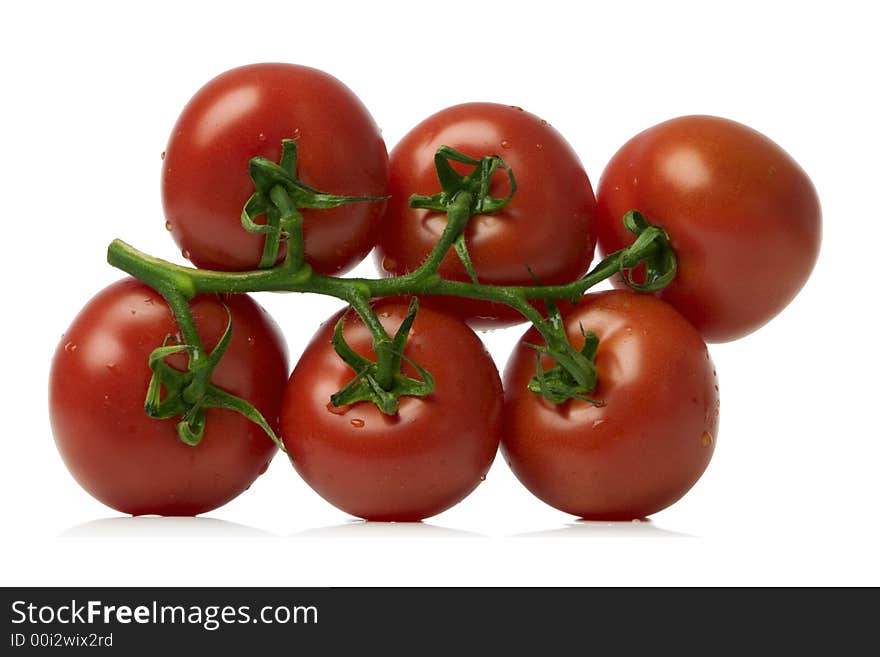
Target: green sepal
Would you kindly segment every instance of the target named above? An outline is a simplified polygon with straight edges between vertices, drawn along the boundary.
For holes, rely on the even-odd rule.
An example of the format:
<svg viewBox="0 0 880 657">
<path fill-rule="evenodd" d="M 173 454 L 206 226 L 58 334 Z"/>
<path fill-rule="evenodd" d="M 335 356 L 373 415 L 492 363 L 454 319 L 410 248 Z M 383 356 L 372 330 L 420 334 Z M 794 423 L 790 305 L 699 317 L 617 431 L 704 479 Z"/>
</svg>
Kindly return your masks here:
<svg viewBox="0 0 880 657">
<path fill-rule="evenodd" d="M 270 426 L 262 414 L 252 404 L 213 385 L 209 385 L 206 392 L 205 401 L 205 407 L 225 408 L 239 413 L 247 419 L 261 427 L 266 434 L 285 455 L 292 461 L 294 458 Z"/>
<path fill-rule="evenodd" d="M 231 343 L 232 336 L 233 322 L 231 312 L 228 306 L 224 302 L 223 307 L 227 315 L 227 324 L 222 335 L 217 344 L 211 352 L 208 357 L 209 362 L 212 368 L 217 366 Z"/>
<path fill-rule="evenodd" d="M 163 346 L 153 350 L 148 359 L 148 365 L 153 373 L 149 384 L 145 401 L 145 411 L 150 417 L 158 419 L 166 419 L 184 414 L 186 410 L 182 397 L 182 392 L 189 379 L 187 372 L 183 372 L 172 367 L 164 360 L 167 356 L 183 352 L 194 353 L 195 349 L 191 345 L 176 344 L 168 346 L 170 342 L 176 338 L 168 335 L 163 342 Z M 165 390 L 164 399 L 161 393 Z"/>
<path fill-rule="evenodd" d="M 331 342 L 336 352 L 344 362 L 356 372 L 359 373 L 366 371 L 373 363 L 368 359 L 355 352 L 346 341 L 343 334 L 344 323 L 349 311 L 347 309 L 337 322 L 334 328 L 334 334 Z"/>
<path fill-rule="evenodd" d="M 457 237 L 453 243 L 453 246 L 458 256 L 470 278 L 473 283 L 478 285 L 479 281 L 467 248 L 465 240 L 464 232 Z"/>
<path fill-rule="evenodd" d="M 206 412 L 203 403 L 193 407 L 183 417 L 176 427 L 179 439 L 186 444 L 192 446 L 198 445 L 201 441 L 204 434 L 206 423 Z"/>
</svg>

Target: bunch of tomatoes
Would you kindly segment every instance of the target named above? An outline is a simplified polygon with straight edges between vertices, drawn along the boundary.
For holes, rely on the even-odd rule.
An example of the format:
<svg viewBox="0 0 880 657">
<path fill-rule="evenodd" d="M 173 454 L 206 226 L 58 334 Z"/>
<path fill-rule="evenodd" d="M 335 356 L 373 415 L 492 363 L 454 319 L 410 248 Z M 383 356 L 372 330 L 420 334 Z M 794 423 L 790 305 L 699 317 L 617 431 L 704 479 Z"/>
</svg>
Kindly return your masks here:
<svg viewBox="0 0 880 657">
<path fill-rule="evenodd" d="M 613 156 L 595 191 L 574 150 L 550 124 L 516 106 L 472 102 L 440 111 L 414 127 L 389 154 L 376 123 L 356 96 L 338 80 L 318 70 L 290 64 L 256 64 L 227 71 L 201 88 L 181 112 L 163 156 L 162 197 L 170 234 L 198 271 L 139 256 L 126 270 L 136 275 L 113 284 L 93 297 L 75 319 L 56 350 L 50 378 L 50 416 L 57 447 L 74 478 L 98 500 L 126 514 L 197 515 L 221 506 L 248 488 L 282 447 L 305 482 L 346 513 L 370 520 L 414 521 L 440 513 L 462 500 L 484 479 L 499 449 L 520 481 L 543 502 L 580 518 L 616 520 L 646 517 L 674 503 L 692 487 L 709 463 L 719 431 L 718 379 L 705 343 L 735 340 L 757 329 L 783 309 L 806 282 L 818 255 L 822 219 L 817 194 L 805 172 L 774 142 L 742 124 L 706 115 L 668 120 L 635 136 Z M 320 327 L 291 373 L 282 331 L 246 291 L 286 288 L 313 290 L 367 302 L 337 314 Z M 663 287 L 640 292 L 650 275 L 644 260 L 614 271 L 615 290 L 571 295 L 565 292 L 589 272 L 597 244 L 605 263 L 642 238 L 623 218 L 635 210 L 667 239 L 675 258 Z M 533 324 L 516 345 L 502 377 L 473 328 L 508 326 L 524 320 L 522 304 L 508 303 L 518 288 L 559 290 L 559 298 L 534 298 L 525 314 Z M 447 252 L 434 252 L 452 221 L 450 185 L 479 179 L 483 195 Z M 372 251 L 386 283 L 338 278 Z M 254 195 L 266 162 L 279 163 L 285 194 Z M 268 228 L 281 215 L 301 232 L 276 230 L 276 245 L 267 252 Z M 246 206 L 265 216 L 246 231 Z M 397 389 L 391 406 L 372 400 Z M 587 383 L 578 377 L 579 368 L 596 374 Z M 481 165 L 484 179 L 467 177 Z M 291 208 L 290 198 L 309 199 Z"/>
</svg>

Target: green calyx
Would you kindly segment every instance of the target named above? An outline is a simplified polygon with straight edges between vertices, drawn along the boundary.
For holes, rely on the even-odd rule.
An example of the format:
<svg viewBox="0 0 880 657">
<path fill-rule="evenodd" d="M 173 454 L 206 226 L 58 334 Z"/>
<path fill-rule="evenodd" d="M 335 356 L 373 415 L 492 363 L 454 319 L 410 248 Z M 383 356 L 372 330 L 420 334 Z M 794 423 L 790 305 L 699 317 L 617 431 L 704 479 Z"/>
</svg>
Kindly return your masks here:
<svg viewBox="0 0 880 657">
<path fill-rule="evenodd" d="M 558 306 L 549 298 L 546 302 L 548 314 L 543 333 L 547 342 L 546 346 L 525 343 L 536 352 L 536 373 L 528 384 L 529 390 L 540 395 L 552 403 L 558 404 L 573 399 L 579 399 L 601 407 L 605 403 L 586 396 L 595 390 L 598 379 L 594 361 L 599 342 L 598 337 L 591 331 L 586 331 L 581 327 L 584 344 L 580 350 L 576 350 L 569 342 Z M 548 370 L 544 370 L 541 363 L 541 354 L 547 355 L 557 363 Z"/>
<path fill-rule="evenodd" d="M 258 268 L 264 269 L 273 267 L 277 263 L 281 241 L 288 241 L 295 247 L 288 250 L 287 261 L 292 269 L 298 269 L 302 264 L 303 255 L 301 246 L 302 219 L 299 209 L 328 209 L 351 203 L 381 201 L 388 197 L 344 196 L 325 193 L 306 185 L 297 178 L 297 148 L 295 140 L 286 139 L 282 141 L 282 155 L 278 164 L 264 157 L 251 158 L 249 171 L 255 190 L 244 206 L 241 216 L 241 224 L 247 232 L 265 235 L 264 249 Z M 267 218 L 264 224 L 256 223 L 255 219 L 263 214 Z M 297 236 L 301 239 L 290 240 L 291 236 Z"/>
<path fill-rule="evenodd" d="M 467 194 L 469 208 L 452 245 L 473 283 L 478 284 L 478 279 L 467 249 L 464 236 L 464 227 L 470 216 L 497 212 L 509 203 L 518 188 L 512 169 L 496 154 L 477 159 L 468 156 L 450 147 L 441 146 L 435 154 L 434 159 L 436 171 L 441 185 L 441 192 L 428 196 L 413 194 L 409 200 L 410 207 L 448 213 L 459 198 Z M 505 198 L 494 198 L 490 193 L 491 179 L 500 167 L 505 171 L 509 181 L 510 191 Z M 452 165 L 452 161 L 475 167 L 468 175 L 461 175 Z"/>
<path fill-rule="evenodd" d="M 220 340 L 212 352 L 204 357 L 199 346 L 178 343 L 174 336 L 167 336 L 162 345 L 151 352 L 148 363 L 153 373 L 147 391 L 144 408 L 148 416 L 157 419 L 180 418 L 176 426 L 178 437 L 185 444 L 196 447 L 203 439 L 206 426 L 206 410 L 212 407 L 234 410 L 259 426 L 283 452 L 288 453 L 280 440 L 258 410 L 248 402 L 225 391 L 210 383 L 211 376 L 229 345 L 232 334 L 232 319 L 227 307 L 228 324 Z M 177 353 L 187 353 L 189 357 L 189 369 L 184 371 L 171 367 L 166 358 Z"/>
<path fill-rule="evenodd" d="M 372 361 L 355 352 L 344 339 L 343 330 L 346 314 L 342 316 L 335 327 L 332 343 L 336 352 L 348 366 L 354 370 L 356 376 L 338 392 L 331 396 L 331 402 L 336 408 L 363 401 L 373 402 L 384 414 L 393 415 L 398 412 L 400 396 L 425 397 L 434 391 L 434 379 L 426 370 L 402 354 L 418 308 L 418 300 L 414 297 L 410 303 L 406 317 L 391 340 L 374 343 L 374 348 L 377 353 L 377 361 Z M 404 359 L 416 369 L 421 377 L 421 381 L 408 377 L 401 372 L 401 366 Z"/>
</svg>

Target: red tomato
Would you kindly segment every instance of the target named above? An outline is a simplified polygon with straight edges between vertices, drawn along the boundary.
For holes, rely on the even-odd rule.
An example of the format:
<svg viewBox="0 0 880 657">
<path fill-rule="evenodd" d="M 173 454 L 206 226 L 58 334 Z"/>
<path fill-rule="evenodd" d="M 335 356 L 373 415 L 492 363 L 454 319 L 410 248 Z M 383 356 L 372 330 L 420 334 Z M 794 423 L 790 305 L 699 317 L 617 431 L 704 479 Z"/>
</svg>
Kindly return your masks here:
<svg viewBox="0 0 880 657">
<path fill-rule="evenodd" d="M 360 100 L 336 78 L 311 68 L 289 64 L 255 64 L 226 71 L 203 86 L 185 107 L 171 134 L 163 161 L 162 192 L 166 217 L 174 240 L 196 266 L 221 270 L 245 270 L 257 267 L 263 247 L 263 236 L 246 232 L 239 221 L 243 207 L 254 190 L 247 167 L 251 157 L 262 156 L 278 162 L 283 138 L 298 139 L 298 177 L 308 185 L 328 193 L 357 196 L 384 196 L 388 175 L 388 157 L 380 131 Z M 377 222 L 384 204 L 363 202 L 332 209 L 303 210 L 306 258 L 319 273 L 341 273 L 363 259 L 373 246 Z"/>
<path fill-rule="evenodd" d="M 478 337 L 460 320 L 422 307 L 418 312 L 404 352 L 435 378 L 435 391 L 425 398 L 401 397 L 398 414 L 388 417 L 367 401 L 336 409 L 328 403 L 331 396 L 355 376 L 334 351 L 330 341 L 340 313 L 325 323 L 309 344 L 290 378 L 282 409 L 281 421 L 283 442 L 293 456 L 295 469 L 323 498 L 349 514 L 372 520 L 415 521 L 440 513 L 466 497 L 485 476 L 497 451 L 501 424 L 502 388 L 495 365 Z M 371 334 L 353 312 L 345 319 L 344 334 L 347 342 L 360 354 L 374 360 Z M 392 335 L 407 314 L 407 306 L 385 302 L 375 306 L 379 319 Z M 403 374 L 420 379 L 416 370 L 406 362 Z"/>
<path fill-rule="evenodd" d="M 581 328 L 595 332 L 600 340 L 595 361 L 599 384 L 590 397 L 605 403 L 601 407 L 578 399 L 554 405 L 525 387 L 535 372 L 535 351 L 525 344 L 544 344 L 535 328 L 525 334 L 514 351 L 505 372 L 505 399 L 502 453 L 520 481 L 541 500 L 558 509 L 583 518 L 601 520 L 622 520 L 646 517 L 674 503 L 694 485 L 710 461 L 718 432 L 719 400 L 716 375 L 706 346 L 694 328 L 669 305 L 651 296 L 620 290 L 587 295 L 563 316 L 571 344 L 580 350 L 584 343 Z M 543 356 L 544 370 L 556 363 Z"/>
<path fill-rule="evenodd" d="M 465 232 L 466 242 L 477 276 L 482 283 L 502 285 L 529 285 L 534 283 L 529 267 L 543 284 L 567 283 L 588 271 L 594 250 L 593 221 L 595 201 L 591 184 L 575 152 L 556 130 L 534 115 L 517 107 L 486 103 L 469 103 L 448 108 L 431 116 L 411 130 L 391 152 L 390 195 L 376 254 L 381 269 L 388 275 L 399 275 L 415 270 L 431 250 L 446 225 L 446 215 L 408 207 L 410 194 L 430 195 L 441 191 L 433 160 L 436 149 L 444 144 L 475 158 L 497 154 L 513 169 L 518 189 L 510 203 L 497 214 L 473 216 Z M 523 317 L 506 306 L 487 302 L 436 297 L 423 301 L 467 320 L 476 326 L 496 326 L 521 322 Z M 452 249 L 441 265 L 440 272 L 446 278 L 465 281 L 471 280 L 456 254 Z M 511 191 L 506 174 L 500 169 L 493 178 L 491 194 L 501 199 Z M 473 169 L 455 164 L 455 168 L 464 174 Z"/>
<path fill-rule="evenodd" d="M 143 408 L 151 373 L 147 360 L 153 349 L 161 345 L 166 336 L 178 333 L 177 322 L 163 298 L 153 289 L 133 279 L 124 279 L 105 288 L 84 307 L 63 337 L 53 359 L 50 380 L 50 418 L 57 446 L 73 477 L 93 496 L 114 509 L 134 515 L 196 515 L 223 505 L 248 488 L 267 467 L 277 448 L 259 427 L 232 410 L 208 408 L 206 430 L 201 442 L 195 447 L 182 443 L 176 435 L 176 419 L 158 420 L 148 417 Z M 213 384 L 254 404 L 269 423 L 277 427 L 283 387 L 288 371 L 286 348 L 276 325 L 260 306 L 243 294 L 223 299 L 231 312 L 233 324 L 232 340 L 212 379 Z M 219 296 L 198 297 L 190 305 L 206 349 L 212 349 L 223 333 L 229 319 Z M 176 355 L 168 359 L 176 368 L 185 369 L 186 356 Z"/>
<path fill-rule="evenodd" d="M 678 258 L 678 277 L 658 295 L 672 304 L 695 325 L 707 341 L 716 342 L 732 341 L 757 329 L 781 311 L 804 285 L 816 262 L 821 238 L 821 213 L 817 194 L 807 175 L 787 153 L 763 135 L 743 125 L 725 119 L 708 116 L 687 116 L 664 122 L 635 136 L 616 153 L 602 174 L 597 193 L 597 232 L 600 249 L 607 254 L 630 244 L 635 239 L 621 224 L 623 214 L 638 208 L 648 220 L 667 229 Z"/>
</svg>

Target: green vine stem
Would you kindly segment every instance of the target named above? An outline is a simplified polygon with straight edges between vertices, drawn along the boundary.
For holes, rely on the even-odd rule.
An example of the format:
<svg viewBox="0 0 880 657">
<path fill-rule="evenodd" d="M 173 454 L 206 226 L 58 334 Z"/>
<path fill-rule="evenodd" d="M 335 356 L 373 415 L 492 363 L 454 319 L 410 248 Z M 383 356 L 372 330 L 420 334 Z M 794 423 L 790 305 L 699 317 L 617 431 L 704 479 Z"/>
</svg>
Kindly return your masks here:
<svg viewBox="0 0 880 657">
<path fill-rule="evenodd" d="M 530 387 L 554 402 L 584 397 L 595 387 L 596 375 L 592 360 L 595 350 L 595 340 L 579 352 L 572 347 L 564 332 L 554 300 L 561 299 L 576 302 L 591 286 L 619 273 L 632 288 L 646 292 L 661 289 L 675 277 L 676 261 L 666 233 L 661 227 L 650 224 L 638 211 L 628 212 L 622 221 L 637 238 L 632 245 L 607 256 L 582 278 L 563 285 L 502 286 L 481 284 L 472 269 L 463 236 L 467 223 L 474 215 L 498 211 L 509 202 L 517 188 L 513 173 L 500 157 L 490 156 L 477 160 L 443 146 L 434 158 L 443 191 L 433 196 L 412 196 L 410 205 L 447 213 L 448 223 L 432 251 L 417 270 L 395 278 L 342 278 L 317 274 L 303 257 L 302 218 L 298 210 L 304 207 L 335 207 L 344 203 L 378 200 L 365 197 L 341 197 L 314 190 L 296 180 L 296 148 L 294 142 L 285 141 L 280 165 L 256 157 L 250 164 L 256 191 L 244 208 L 241 222 L 246 230 L 267 235 L 259 270 L 240 272 L 215 271 L 181 266 L 148 255 L 117 239 L 108 247 L 108 262 L 153 287 L 166 298 L 179 323 L 185 345 L 176 348 L 189 352 L 191 380 L 196 381 L 201 394 L 185 408 L 172 407 L 185 418 L 194 418 L 196 432 L 203 404 L 222 404 L 252 417 L 260 416 L 250 405 L 209 387 L 210 375 L 219 357 L 205 355 L 187 303 L 198 294 L 282 291 L 328 295 L 346 301 L 360 316 L 372 334 L 376 366 L 346 360 L 358 374 L 350 385 L 360 385 L 357 399 L 371 399 L 387 413 L 396 412 L 396 398 L 403 395 L 425 395 L 431 390 L 430 375 L 412 363 L 424 375 L 421 383 L 400 375 L 404 334 L 390 337 L 370 305 L 372 298 L 403 295 L 419 297 L 434 295 L 456 296 L 500 303 L 516 309 L 537 328 L 547 344 L 539 349 L 557 361 L 557 371 L 539 372 Z M 470 273 L 470 282 L 442 279 L 437 269 L 452 248 Z M 490 178 L 501 168 L 509 177 L 511 192 L 506 198 L 493 198 L 488 193 Z M 451 161 L 474 166 L 470 175 L 458 174 Z M 280 241 L 287 240 L 287 254 L 283 261 L 276 264 Z M 644 268 L 644 283 L 636 283 L 631 274 L 638 267 Z M 532 302 L 543 300 L 547 309 L 546 318 Z M 192 441 L 189 424 L 180 437 Z M 337 351 L 345 360 L 345 346 L 337 342 Z M 253 220 L 262 214 L 267 218 L 262 225 Z M 339 392 L 334 402 L 351 398 Z M 369 386 L 377 393 L 370 397 Z"/>
<path fill-rule="evenodd" d="M 117 238 L 108 247 L 108 263 L 147 283 L 162 293 L 169 288 L 179 291 L 182 298 L 190 299 L 198 294 L 213 293 L 246 293 L 264 291 L 281 291 L 323 294 L 349 302 L 358 310 L 364 300 L 376 297 L 403 295 L 442 295 L 463 297 L 502 303 L 521 311 L 529 319 L 537 323 L 538 311 L 527 302 L 531 299 L 566 299 L 574 301 L 596 284 L 626 269 L 633 269 L 638 263 L 657 256 L 665 247 L 656 241 L 633 245 L 609 255 L 583 277 L 565 285 L 497 286 L 443 279 L 428 267 L 428 261 L 418 270 L 399 277 L 378 279 L 358 278 L 340 278 L 318 274 L 307 264 L 292 272 L 279 268 L 240 272 L 225 272 L 181 266 L 146 254 Z"/>
<path fill-rule="evenodd" d="M 293 272 L 280 267 L 270 269 L 240 272 L 225 272 L 180 266 L 144 253 L 119 239 L 114 240 L 108 247 L 108 263 L 147 283 L 164 295 L 169 288 L 179 292 L 184 299 L 207 293 L 246 293 L 262 291 L 285 291 L 328 295 L 351 303 L 359 313 L 365 301 L 375 297 L 403 295 L 448 295 L 496 302 L 512 306 L 538 325 L 540 314 L 528 301 L 539 299 L 564 299 L 575 301 L 593 286 L 614 275 L 636 267 L 639 263 L 660 256 L 668 248 L 668 238 L 659 226 L 649 225 L 654 231 L 650 239 L 610 254 L 583 277 L 564 285 L 499 286 L 442 279 L 435 271 L 446 252 L 434 257 L 445 243 L 450 245 L 455 238 L 443 239 L 453 232 L 455 226 L 451 221 L 432 254 L 418 270 L 400 277 L 378 279 L 358 278 L 340 278 L 318 274 L 306 263 Z"/>
</svg>

